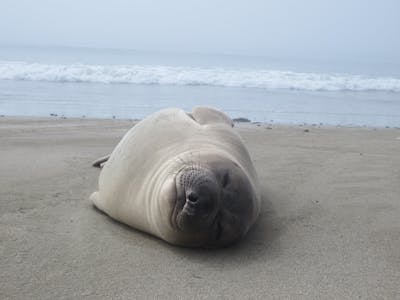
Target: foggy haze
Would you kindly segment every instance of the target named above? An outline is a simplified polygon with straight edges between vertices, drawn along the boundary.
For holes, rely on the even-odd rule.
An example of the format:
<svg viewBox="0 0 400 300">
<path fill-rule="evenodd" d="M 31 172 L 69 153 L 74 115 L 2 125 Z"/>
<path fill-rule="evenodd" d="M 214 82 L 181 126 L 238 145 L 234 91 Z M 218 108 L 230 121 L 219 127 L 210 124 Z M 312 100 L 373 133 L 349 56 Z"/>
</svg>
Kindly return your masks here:
<svg viewBox="0 0 400 300">
<path fill-rule="evenodd" d="M 393 0 L 370 1 L 352 0 L 324 1 L 320 0 L 246 1 L 206 0 L 168 1 L 88 0 L 84 1 L 70 0 L 38 0 L 34 1 L 12 0 L 2 0 L 0 4 L 0 45 L 54 45 L 78 47 L 111 48 L 189 52 L 237 54 L 293 58 L 354 60 L 367 60 L 400 63 L 400 2 Z"/>
</svg>

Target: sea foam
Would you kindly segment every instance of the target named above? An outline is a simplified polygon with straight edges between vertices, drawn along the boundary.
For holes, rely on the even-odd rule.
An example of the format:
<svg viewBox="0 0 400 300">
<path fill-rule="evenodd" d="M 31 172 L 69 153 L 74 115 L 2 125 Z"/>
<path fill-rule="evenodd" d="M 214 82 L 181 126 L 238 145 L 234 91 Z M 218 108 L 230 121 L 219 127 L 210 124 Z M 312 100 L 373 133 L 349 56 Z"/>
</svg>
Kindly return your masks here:
<svg viewBox="0 0 400 300">
<path fill-rule="evenodd" d="M 124 83 L 137 84 L 170 85 L 196 85 L 213 86 L 259 88 L 272 90 L 277 89 L 305 90 L 314 91 L 383 91 L 400 92 L 400 78 L 390 77 L 368 77 L 359 75 L 316 73 L 309 73 L 275 70 L 249 70 L 221 68 L 184 67 L 137 65 L 122 65 L 52 64 L 0 61 L 0 80 L 22 80 L 68 82 Z"/>
</svg>

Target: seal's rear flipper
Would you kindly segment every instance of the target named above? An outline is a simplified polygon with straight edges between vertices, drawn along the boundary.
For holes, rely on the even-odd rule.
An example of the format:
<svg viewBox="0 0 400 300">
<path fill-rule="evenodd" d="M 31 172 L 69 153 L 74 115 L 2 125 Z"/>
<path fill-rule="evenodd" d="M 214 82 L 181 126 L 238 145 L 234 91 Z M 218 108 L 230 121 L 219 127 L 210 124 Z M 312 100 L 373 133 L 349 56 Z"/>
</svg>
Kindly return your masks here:
<svg viewBox="0 0 400 300">
<path fill-rule="evenodd" d="M 102 168 L 106 162 L 107 162 L 110 157 L 110 155 L 108 155 L 103 157 L 102 157 L 96 160 L 92 163 L 92 166 L 95 167 Z"/>
<path fill-rule="evenodd" d="M 234 125 L 233 122 L 227 115 L 220 111 L 216 109 L 209 107 L 195 107 L 192 113 L 187 115 L 192 117 L 195 121 L 202 125 L 209 124 L 216 124 L 220 123 L 225 124 L 231 127 L 235 126 Z"/>
</svg>

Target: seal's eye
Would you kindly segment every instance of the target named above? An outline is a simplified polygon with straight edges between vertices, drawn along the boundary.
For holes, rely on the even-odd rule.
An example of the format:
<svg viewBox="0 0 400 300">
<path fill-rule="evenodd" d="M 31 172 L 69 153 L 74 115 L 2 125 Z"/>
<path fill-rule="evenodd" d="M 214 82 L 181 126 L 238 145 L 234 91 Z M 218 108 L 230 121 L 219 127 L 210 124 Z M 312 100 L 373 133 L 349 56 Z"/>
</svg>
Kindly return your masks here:
<svg viewBox="0 0 400 300">
<path fill-rule="evenodd" d="M 222 186 L 224 189 L 227 185 L 229 181 L 229 174 L 230 173 L 226 172 L 223 177 L 222 184 Z"/>
</svg>

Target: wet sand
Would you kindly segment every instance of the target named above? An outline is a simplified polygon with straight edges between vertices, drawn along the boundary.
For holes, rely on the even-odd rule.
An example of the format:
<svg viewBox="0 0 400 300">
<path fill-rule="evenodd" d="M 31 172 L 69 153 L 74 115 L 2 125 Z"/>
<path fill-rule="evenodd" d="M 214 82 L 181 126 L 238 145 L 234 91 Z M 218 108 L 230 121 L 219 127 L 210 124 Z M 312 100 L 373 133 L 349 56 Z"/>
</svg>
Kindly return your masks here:
<svg viewBox="0 0 400 300">
<path fill-rule="evenodd" d="M 134 123 L 130 121 L 113 120 L 8 118 L 0 117 L 0 299 L 138 299 L 142 298 L 179 299 L 279 299 L 399 299 L 400 293 L 400 129 L 351 128 L 241 124 L 236 127 L 248 146 L 260 178 L 263 196 L 262 211 L 257 223 L 241 242 L 229 248 L 216 250 L 190 249 L 176 247 L 116 222 L 94 209 L 88 200 L 90 193 L 97 189 L 98 169 L 91 167 L 91 162 L 96 158 L 110 152 L 122 136 Z"/>
</svg>

